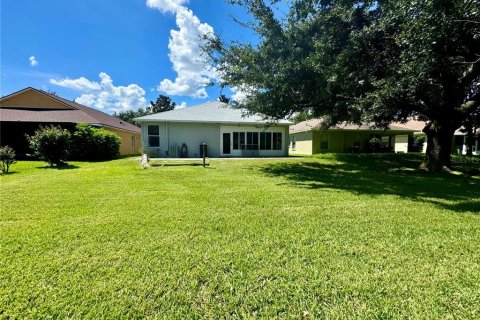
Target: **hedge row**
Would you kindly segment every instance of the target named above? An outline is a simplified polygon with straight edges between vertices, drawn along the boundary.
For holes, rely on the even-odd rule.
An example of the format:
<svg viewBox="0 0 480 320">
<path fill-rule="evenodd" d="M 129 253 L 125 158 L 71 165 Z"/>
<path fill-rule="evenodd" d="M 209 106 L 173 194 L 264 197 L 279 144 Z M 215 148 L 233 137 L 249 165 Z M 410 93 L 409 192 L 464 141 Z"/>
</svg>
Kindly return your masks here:
<svg viewBox="0 0 480 320">
<path fill-rule="evenodd" d="M 95 161 L 115 159 L 118 156 L 121 143 L 120 137 L 113 133 L 101 128 L 96 128 L 84 123 L 77 125 L 74 132 L 70 133 L 68 130 L 53 126 L 46 127 L 42 127 L 35 132 L 32 136 L 27 136 L 30 147 L 36 156 L 52 165 L 58 165 L 62 164 L 67 160 Z"/>
</svg>

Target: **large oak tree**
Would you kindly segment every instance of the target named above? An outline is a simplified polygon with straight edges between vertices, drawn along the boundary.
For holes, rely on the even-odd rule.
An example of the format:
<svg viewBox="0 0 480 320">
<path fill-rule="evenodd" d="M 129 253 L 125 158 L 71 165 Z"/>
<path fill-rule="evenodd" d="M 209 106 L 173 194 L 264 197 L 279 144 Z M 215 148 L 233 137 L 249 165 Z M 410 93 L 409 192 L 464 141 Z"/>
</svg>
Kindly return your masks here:
<svg viewBox="0 0 480 320">
<path fill-rule="evenodd" d="M 231 0 L 230 2 L 245 6 L 252 15 L 254 20 L 243 24 L 258 34 L 259 42 L 255 44 L 222 41 L 221 37 L 214 37 L 205 49 L 214 65 L 222 76 L 222 85 L 244 90 L 248 98 L 240 103 L 252 113 L 262 113 L 274 118 L 280 118 L 304 111 L 316 117 L 325 117 L 330 125 L 343 120 L 358 123 L 373 122 L 383 128 L 393 121 L 405 121 L 412 116 L 427 122 L 425 129 L 428 145 L 423 167 L 429 170 L 440 170 L 451 165 L 450 151 L 454 132 L 479 105 L 479 91 L 477 85 L 480 74 L 480 0 L 407 0 L 373 1 L 345 0 L 298 0 L 289 2 L 289 11 L 282 16 L 263 0 Z"/>
</svg>

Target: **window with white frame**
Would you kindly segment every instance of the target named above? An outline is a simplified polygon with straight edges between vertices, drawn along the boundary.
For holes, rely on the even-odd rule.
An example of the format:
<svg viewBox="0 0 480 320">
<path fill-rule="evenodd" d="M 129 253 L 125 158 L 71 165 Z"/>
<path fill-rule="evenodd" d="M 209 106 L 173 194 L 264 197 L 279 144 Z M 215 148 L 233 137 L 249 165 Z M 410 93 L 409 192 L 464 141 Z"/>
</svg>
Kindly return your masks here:
<svg viewBox="0 0 480 320">
<path fill-rule="evenodd" d="M 261 132 L 260 135 L 260 150 L 271 150 L 272 148 L 272 133 L 270 132 Z"/>
<path fill-rule="evenodd" d="M 233 150 L 282 150 L 282 145 L 283 141 L 281 132 L 253 132 L 250 131 L 246 132 L 233 132 Z"/>
<path fill-rule="evenodd" d="M 160 145 L 159 125 L 148 125 L 147 131 L 148 135 L 148 146 L 151 147 L 159 147 Z"/>
<path fill-rule="evenodd" d="M 282 150 L 282 133 L 280 132 L 273 132 L 272 134 L 273 150 Z"/>
<path fill-rule="evenodd" d="M 246 149 L 249 150 L 257 150 L 259 149 L 258 138 L 258 132 L 247 132 L 246 134 L 247 140 Z"/>
</svg>

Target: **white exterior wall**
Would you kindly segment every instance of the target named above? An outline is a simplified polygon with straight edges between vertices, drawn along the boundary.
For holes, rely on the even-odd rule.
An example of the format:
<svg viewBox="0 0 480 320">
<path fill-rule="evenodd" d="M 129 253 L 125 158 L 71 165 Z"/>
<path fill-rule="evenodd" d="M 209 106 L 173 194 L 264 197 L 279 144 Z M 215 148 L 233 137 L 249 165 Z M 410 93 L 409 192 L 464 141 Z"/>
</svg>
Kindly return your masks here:
<svg viewBox="0 0 480 320">
<path fill-rule="evenodd" d="M 220 151 L 219 147 L 220 141 L 220 128 L 218 124 L 183 123 L 176 123 L 172 122 L 168 123 L 163 122 L 157 123 L 142 123 L 142 148 L 153 157 L 166 157 L 167 155 L 166 151 L 169 151 L 172 146 L 176 145 L 180 148 L 184 142 L 187 146 L 188 152 L 188 157 L 199 157 L 200 153 L 200 144 L 205 143 L 207 144 L 208 152 L 208 157 L 220 157 Z M 148 147 L 148 125 L 158 125 L 160 129 L 160 147 L 156 148 Z"/>
<path fill-rule="evenodd" d="M 199 123 L 159 122 L 142 123 L 141 139 L 142 141 L 142 149 L 151 157 L 167 157 L 166 151 L 170 150 L 171 146 L 176 145 L 180 147 L 185 143 L 188 149 L 188 157 L 200 157 L 200 144 L 207 143 L 208 153 L 208 157 L 221 157 L 222 140 L 221 137 L 223 132 L 248 132 L 282 132 L 282 150 L 260 150 L 258 155 L 262 157 L 279 156 L 287 156 L 289 143 L 288 126 L 272 126 L 268 128 L 252 126 L 238 125 L 231 125 L 225 126 L 214 123 Z M 160 136 L 160 146 L 157 148 L 148 147 L 148 125 L 158 125 Z M 240 154 L 233 154 L 230 156 L 243 156 Z"/>
<path fill-rule="evenodd" d="M 397 153 L 407 153 L 408 151 L 408 135 L 395 135 L 394 138 L 394 151 Z"/>
</svg>

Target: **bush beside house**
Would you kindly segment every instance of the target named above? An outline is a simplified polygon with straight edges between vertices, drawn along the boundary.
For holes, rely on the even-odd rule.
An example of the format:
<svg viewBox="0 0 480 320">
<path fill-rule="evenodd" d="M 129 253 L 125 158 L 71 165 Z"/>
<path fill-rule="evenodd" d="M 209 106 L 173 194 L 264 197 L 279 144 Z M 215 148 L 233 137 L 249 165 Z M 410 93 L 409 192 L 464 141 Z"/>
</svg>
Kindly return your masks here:
<svg viewBox="0 0 480 320">
<path fill-rule="evenodd" d="M 72 135 L 71 140 L 71 154 L 70 159 L 75 160 L 92 161 L 111 160 L 119 156 L 119 151 L 121 143 L 121 139 L 116 134 L 101 128 L 95 128 L 87 124 L 77 124 L 75 131 Z"/>
<path fill-rule="evenodd" d="M 48 127 L 42 127 L 36 131 L 31 137 L 27 135 L 27 139 L 31 148 L 36 156 L 50 164 L 51 166 L 64 164 L 68 157 L 69 153 L 70 137 L 71 135 L 69 131 L 52 125 Z"/>
<path fill-rule="evenodd" d="M 86 124 L 77 124 L 74 132 L 70 133 L 68 130 L 53 126 L 43 127 L 37 130 L 33 136 L 27 136 L 30 147 L 36 156 L 52 165 L 63 165 L 66 160 L 97 161 L 106 160 L 111 160 L 118 157 L 121 143 L 121 138 L 113 133 L 101 128 L 96 128 Z"/>
</svg>

